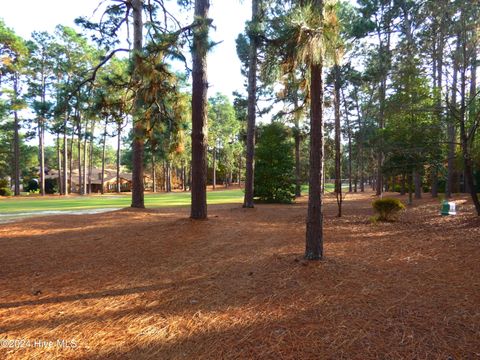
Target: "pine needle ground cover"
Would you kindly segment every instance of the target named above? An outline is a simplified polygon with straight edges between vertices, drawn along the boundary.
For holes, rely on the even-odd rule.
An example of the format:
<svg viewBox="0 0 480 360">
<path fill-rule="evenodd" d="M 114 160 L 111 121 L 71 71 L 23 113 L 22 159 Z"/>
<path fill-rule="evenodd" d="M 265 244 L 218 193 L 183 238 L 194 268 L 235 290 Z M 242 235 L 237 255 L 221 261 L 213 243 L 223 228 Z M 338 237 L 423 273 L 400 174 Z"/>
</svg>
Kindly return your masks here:
<svg viewBox="0 0 480 360">
<path fill-rule="evenodd" d="M 395 222 L 371 224 L 373 194 L 347 195 L 343 218 L 337 218 L 334 197 L 327 199 L 325 215 L 325 260 L 318 262 L 303 261 L 306 204 L 304 199 L 294 205 L 261 205 L 248 210 L 232 204 L 210 206 L 209 221 L 188 220 L 188 207 L 143 210 L 122 210 L 98 215 L 41 217 L 3 225 L 0 229 L 0 358 L 5 359 L 321 359 L 476 359 L 480 353 L 480 245 L 480 223 L 466 197 L 456 198 L 460 207 L 458 216 L 440 217 L 438 201 L 429 199 L 418 201 Z M 23 346 L 8 348 L 8 340 L 23 341 Z"/>
</svg>

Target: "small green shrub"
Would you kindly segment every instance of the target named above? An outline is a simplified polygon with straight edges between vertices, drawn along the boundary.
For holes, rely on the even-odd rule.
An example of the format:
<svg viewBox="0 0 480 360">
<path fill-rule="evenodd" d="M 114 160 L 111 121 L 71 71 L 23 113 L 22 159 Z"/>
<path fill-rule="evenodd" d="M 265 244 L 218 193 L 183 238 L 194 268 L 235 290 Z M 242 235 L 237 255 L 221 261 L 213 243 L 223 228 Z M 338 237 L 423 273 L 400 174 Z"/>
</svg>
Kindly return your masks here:
<svg viewBox="0 0 480 360">
<path fill-rule="evenodd" d="M 39 190 L 39 186 L 38 181 L 34 179 L 30 179 L 24 188 L 26 192 L 33 193 L 37 190 Z"/>
<path fill-rule="evenodd" d="M 9 181 L 5 179 L 0 179 L 0 188 L 8 188 L 9 186 Z"/>
<path fill-rule="evenodd" d="M 392 198 L 384 198 L 373 201 L 372 205 L 374 209 L 378 214 L 377 219 L 380 221 L 388 221 L 392 220 L 395 215 L 406 208 L 400 200 Z"/>
<path fill-rule="evenodd" d="M 0 196 L 12 196 L 13 194 L 13 193 L 10 188 L 5 187 L 1 187 L 3 188 L 0 188 Z"/>
</svg>

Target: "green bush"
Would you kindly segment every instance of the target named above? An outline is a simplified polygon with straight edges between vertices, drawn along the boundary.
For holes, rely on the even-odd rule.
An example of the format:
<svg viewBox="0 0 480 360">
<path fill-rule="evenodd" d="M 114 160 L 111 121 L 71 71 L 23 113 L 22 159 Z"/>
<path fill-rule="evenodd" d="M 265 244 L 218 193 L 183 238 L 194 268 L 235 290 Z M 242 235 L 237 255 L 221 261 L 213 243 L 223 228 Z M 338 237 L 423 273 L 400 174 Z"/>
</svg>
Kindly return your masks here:
<svg viewBox="0 0 480 360">
<path fill-rule="evenodd" d="M 5 179 L 0 179 L 0 188 L 8 188 L 9 186 L 9 181 Z"/>
<path fill-rule="evenodd" d="M 378 213 L 377 220 L 382 221 L 388 221 L 392 220 L 395 215 L 399 212 L 405 209 L 404 204 L 400 200 L 392 198 L 385 198 L 376 200 L 372 204 L 374 210 Z"/>
<path fill-rule="evenodd" d="M 39 189 L 39 185 L 37 181 L 35 179 L 30 179 L 25 187 L 25 191 L 32 193 Z"/>
<path fill-rule="evenodd" d="M 13 192 L 7 187 L 1 187 L 0 190 L 0 196 L 12 196 L 13 194 Z"/>
<path fill-rule="evenodd" d="M 46 194 L 53 194 L 58 193 L 58 187 L 57 183 L 58 183 L 57 179 L 46 179 L 45 182 L 45 190 Z"/>
<path fill-rule="evenodd" d="M 258 144 L 256 150 L 256 156 L 254 185 L 254 196 L 265 202 L 280 203 L 291 203 L 295 196 L 295 183 L 293 143 L 287 127 L 279 123 L 273 123 L 259 128 Z"/>
</svg>

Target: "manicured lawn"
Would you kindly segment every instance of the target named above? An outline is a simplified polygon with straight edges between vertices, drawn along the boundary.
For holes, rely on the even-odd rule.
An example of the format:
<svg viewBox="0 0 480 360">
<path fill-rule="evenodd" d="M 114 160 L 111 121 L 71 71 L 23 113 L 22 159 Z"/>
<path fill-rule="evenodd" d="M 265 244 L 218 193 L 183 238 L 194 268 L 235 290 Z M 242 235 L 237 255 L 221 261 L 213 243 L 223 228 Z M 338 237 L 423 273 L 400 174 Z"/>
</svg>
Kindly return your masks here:
<svg viewBox="0 0 480 360">
<path fill-rule="evenodd" d="M 86 196 L 52 197 L 43 198 L 39 197 L 28 197 L 0 199 L 0 213 L 17 213 L 43 211 L 67 211 L 97 209 L 112 208 L 120 208 L 129 207 L 131 202 L 131 195 L 111 195 Z M 178 193 L 145 194 L 145 206 L 151 208 L 159 207 L 182 206 L 186 206 L 190 205 L 190 193 Z M 233 190 L 217 191 L 208 193 L 208 204 L 214 204 L 239 203 L 243 202 L 243 190 Z"/>
</svg>

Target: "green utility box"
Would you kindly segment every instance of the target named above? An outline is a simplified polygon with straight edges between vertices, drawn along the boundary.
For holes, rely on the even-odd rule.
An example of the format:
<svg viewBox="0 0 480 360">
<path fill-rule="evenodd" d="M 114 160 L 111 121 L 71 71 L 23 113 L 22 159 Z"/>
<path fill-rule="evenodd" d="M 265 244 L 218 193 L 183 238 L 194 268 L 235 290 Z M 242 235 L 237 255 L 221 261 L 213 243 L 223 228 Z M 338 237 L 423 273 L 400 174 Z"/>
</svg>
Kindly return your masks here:
<svg viewBox="0 0 480 360">
<path fill-rule="evenodd" d="M 453 202 L 449 202 L 445 200 L 442 202 L 441 211 L 441 215 L 444 216 L 452 215 L 456 215 L 456 204 Z"/>
</svg>

